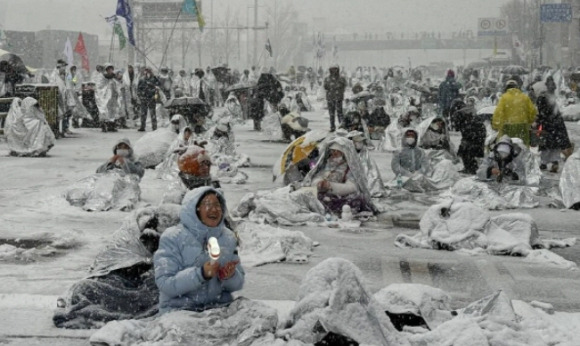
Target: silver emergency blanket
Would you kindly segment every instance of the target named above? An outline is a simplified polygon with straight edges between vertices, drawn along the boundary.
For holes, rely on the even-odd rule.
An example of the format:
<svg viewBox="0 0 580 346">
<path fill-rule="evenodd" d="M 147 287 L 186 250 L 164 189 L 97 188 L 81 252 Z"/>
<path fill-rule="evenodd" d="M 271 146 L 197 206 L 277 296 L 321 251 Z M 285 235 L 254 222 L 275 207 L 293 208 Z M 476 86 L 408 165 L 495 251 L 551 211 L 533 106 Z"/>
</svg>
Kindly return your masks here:
<svg viewBox="0 0 580 346">
<path fill-rule="evenodd" d="M 115 169 L 102 173 L 96 173 L 78 181 L 68 188 L 64 194 L 65 199 L 72 205 L 79 207 L 87 211 L 99 211 L 116 210 L 127 211 L 132 210 L 140 199 L 141 191 L 139 185 L 139 177 L 132 174 L 126 174 L 120 170 Z"/>
<path fill-rule="evenodd" d="M 567 209 L 580 202 L 580 151 L 577 151 L 568 158 L 564 166 L 560 179 L 559 186 L 563 202 Z"/>
<path fill-rule="evenodd" d="M 378 147 L 383 151 L 388 152 L 394 152 L 401 149 L 402 137 L 402 129 L 397 120 L 393 119 L 390 124 L 385 130 L 385 134 Z"/>
<path fill-rule="evenodd" d="M 435 154 L 436 159 L 430 160 L 430 163 L 436 162 L 436 164 L 428 169 L 425 175 L 420 173 L 416 173 L 410 177 L 402 176 L 400 178 L 402 182 L 402 188 L 410 192 L 417 193 L 422 193 L 447 189 L 453 186 L 461 178 L 454 164 L 449 160 L 444 158 L 446 151 L 440 150 L 435 151 L 425 150 L 426 154 L 431 158 L 431 154 Z M 398 187 L 397 178 L 389 182 L 388 185 L 389 189 L 394 189 Z M 438 155 L 442 155 L 443 157 L 439 157 Z"/>
<path fill-rule="evenodd" d="M 173 141 L 167 150 L 164 160 L 159 164 L 155 168 L 157 174 L 157 178 L 165 180 L 172 180 L 176 179 L 179 172 L 179 169 L 177 163 L 179 156 L 179 152 L 186 150 L 188 145 L 193 144 L 192 136 L 187 142 L 184 137 L 184 132 L 185 128 L 182 128 L 179 134 Z"/>
<path fill-rule="evenodd" d="M 119 91 L 117 88 L 117 84 L 114 79 L 107 79 L 101 74 L 97 74 L 95 81 L 95 99 L 99 112 L 99 116 L 102 121 L 115 121 L 119 116 L 119 101 L 118 103 Z"/>
<path fill-rule="evenodd" d="M 376 198 L 381 197 L 386 197 L 388 194 L 384 186 L 384 183 L 377 165 L 375 161 L 370 157 L 370 152 L 366 146 L 358 153 L 360 159 L 364 174 L 367 179 L 367 187 L 372 197 Z"/>
<path fill-rule="evenodd" d="M 153 255 L 144 245 L 140 240 L 141 234 L 151 230 L 146 228 L 147 222 L 154 218 L 157 220 L 157 228 L 156 232 L 160 234 L 168 228 L 179 224 L 179 214 L 181 209 L 181 205 L 163 204 L 158 207 L 150 207 L 138 209 L 129 216 L 124 222 L 120 229 L 114 233 L 110 242 L 97 255 L 90 269 L 90 277 L 101 276 L 105 275 L 115 270 L 123 268 L 128 268 L 136 264 L 142 263 L 149 264 L 153 264 Z"/>
<path fill-rule="evenodd" d="M 266 115 L 262 120 L 261 127 L 262 125 L 262 133 L 267 139 L 272 140 L 281 140 L 282 138 L 281 120 L 278 112 L 273 112 Z"/>
<path fill-rule="evenodd" d="M 338 146 L 344 155 L 350 172 L 354 178 L 354 182 L 357 186 L 358 191 L 371 206 L 371 195 L 368 189 L 368 181 L 358 155 L 351 140 L 344 137 L 337 137 L 323 144 L 325 144 L 320 150 L 321 156 L 316 165 L 306 176 L 303 181 L 302 186 L 311 186 L 312 182 L 319 172 L 323 170 L 328 163 L 329 153 L 328 148 L 332 146 Z"/>
<path fill-rule="evenodd" d="M 245 267 L 258 266 L 271 263 L 284 261 L 290 263 L 307 263 L 312 254 L 313 244 L 312 240 L 299 231 L 292 231 L 277 227 L 249 222 L 243 222 L 236 227 L 236 231 L 240 239 L 240 244 L 239 253 Z"/>
<path fill-rule="evenodd" d="M 449 132 L 447 129 L 447 123 L 444 118 L 436 116 L 432 116 L 427 118 L 420 123 L 417 127 L 418 139 L 417 139 L 419 148 L 423 146 L 423 141 L 426 137 L 425 135 L 429 129 L 432 122 L 436 119 L 441 119 L 445 124 L 444 132 L 446 140 L 449 143 L 450 149 L 449 151 L 441 150 L 433 150 L 436 151 L 442 151 L 446 152 L 447 157 L 445 158 L 450 159 L 454 162 L 458 162 L 454 145 L 450 138 Z M 437 157 L 443 154 L 438 153 L 433 155 L 433 157 Z"/>
<path fill-rule="evenodd" d="M 253 222 L 286 225 L 303 225 L 309 222 L 320 223 L 325 221 L 324 217 L 325 211 L 324 207 L 320 202 L 317 197 L 316 189 L 307 188 L 303 188 L 296 191 L 291 191 L 291 187 L 287 186 L 280 189 L 260 191 L 246 194 L 232 212 L 232 216 L 236 217 L 245 218 Z"/>
<path fill-rule="evenodd" d="M 441 250 L 461 250 L 470 253 L 486 253 L 494 255 L 512 255 L 527 256 L 538 250 L 532 250 L 532 248 L 546 248 L 556 246 L 569 246 L 572 242 L 568 241 L 562 242 L 544 241 L 539 238 L 538 229 L 535 222 L 530 215 L 519 213 L 504 214 L 492 217 L 488 212 L 470 202 L 459 199 L 445 201 L 428 209 L 419 222 L 420 232 L 413 236 L 399 233 L 394 242 L 397 247 L 410 247 Z"/>
<path fill-rule="evenodd" d="M 54 145 L 55 137 L 45 118 L 44 113 L 38 108 L 34 106 L 37 102 L 34 98 L 28 97 L 23 100 L 16 98 L 13 100 L 5 122 L 4 129 L 10 154 L 14 156 L 44 156 L 50 149 Z"/>
<path fill-rule="evenodd" d="M 250 346 L 255 341 L 275 331 L 278 321 L 277 311 L 263 303 L 242 298 L 237 298 L 229 306 L 211 309 L 202 312 L 184 311 L 172 311 L 151 319 L 115 321 L 110 322 L 90 337 L 90 344 L 121 345 L 189 345 L 204 346 L 231 345 Z"/>
<path fill-rule="evenodd" d="M 450 192 L 451 196 L 458 196 L 475 204 L 482 208 L 490 210 L 497 210 L 523 208 L 534 208 L 539 207 L 538 188 L 529 186 L 511 185 L 506 183 L 486 182 L 479 181 L 472 177 L 460 179 L 451 189 Z"/>
<path fill-rule="evenodd" d="M 168 128 L 160 128 L 152 132 L 149 132 L 136 141 L 133 147 L 134 153 L 137 158 L 145 168 L 153 168 L 163 162 L 166 157 L 166 155 L 172 144 L 178 136 L 178 134 Z"/>
<path fill-rule="evenodd" d="M 299 288 L 298 299 L 287 320 L 281 323 L 282 329 L 277 330 L 277 335 L 288 340 L 296 340 L 309 344 L 317 344 L 329 331 L 350 338 L 360 344 L 377 345 L 408 345 L 393 327 L 385 313 L 378 308 L 378 304 L 371 295 L 363 283 L 363 278 L 360 269 L 350 262 L 340 258 L 331 258 L 325 260 L 307 272 Z"/>
</svg>

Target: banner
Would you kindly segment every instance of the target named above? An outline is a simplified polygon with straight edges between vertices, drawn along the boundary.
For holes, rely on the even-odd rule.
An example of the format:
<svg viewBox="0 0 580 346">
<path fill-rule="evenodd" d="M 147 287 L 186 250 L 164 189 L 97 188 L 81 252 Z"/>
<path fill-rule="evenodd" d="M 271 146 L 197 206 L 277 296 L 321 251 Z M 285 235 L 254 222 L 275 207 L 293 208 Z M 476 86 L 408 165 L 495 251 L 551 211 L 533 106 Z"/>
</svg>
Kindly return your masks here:
<svg viewBox="0 0 580 346">
<path fill-rule="evenodd" d="M 133 27 L 134 24 L 132 16 L 132 11 L 129 4 L 127 0 L 118 0 L 116 15 L 124 18 L 126 22 L 127 29 L 129 41 L 131 45 L 135 46 L 135 43 Z"/>
<path fill-rule="evenodd" d="M 75 46 L 74 51 L 75 52 L 81 56 L 82 66 L 82 68 L 88 72 L 90 72 L 90 67 L 88 55 L 82 34 L 80 32 Z"/>
<path fill-rule="evenodd" d="M 66 58 L 66 61 L 69 66 L 75 65 L 74 64 L 74 59 L 72 45 L 70 38 L 67 37 L 66 44 L 65 42 L 65 47 L 63 53 Z"/>
</svg>

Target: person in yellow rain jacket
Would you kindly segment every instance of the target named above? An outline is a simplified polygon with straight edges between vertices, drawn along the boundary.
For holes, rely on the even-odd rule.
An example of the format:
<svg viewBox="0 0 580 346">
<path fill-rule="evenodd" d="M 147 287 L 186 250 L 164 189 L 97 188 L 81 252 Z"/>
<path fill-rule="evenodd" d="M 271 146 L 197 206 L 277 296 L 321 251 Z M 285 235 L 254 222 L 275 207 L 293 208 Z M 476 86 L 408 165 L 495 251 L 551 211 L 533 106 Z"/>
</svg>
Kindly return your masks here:
<svg viewBox="0 0 580 346">
<path fill-rule="evenodd" d="M 497 138 L 507 135 L 512 138 L 520 138 L 528 147 L 530 144 L 530 128 L 535 119 L 537 114 L 537 110 L 530 98 L 521 91 L 517 82 L 513 80 L 507 80 L 505 92 L 501 97 L 494 112 L 492 120 L 492 128 L 498 132 Z"/>
</svg>

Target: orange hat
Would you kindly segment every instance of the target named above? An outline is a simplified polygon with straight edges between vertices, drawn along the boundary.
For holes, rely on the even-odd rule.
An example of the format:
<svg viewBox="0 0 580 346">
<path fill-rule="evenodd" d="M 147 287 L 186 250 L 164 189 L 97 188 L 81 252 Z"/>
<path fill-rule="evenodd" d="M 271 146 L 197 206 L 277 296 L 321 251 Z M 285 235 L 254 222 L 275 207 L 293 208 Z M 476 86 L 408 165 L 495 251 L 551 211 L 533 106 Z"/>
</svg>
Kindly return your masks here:
<svg viewBox="0 0 580 346">
<path fill-rule="evenodd" d="M 196 176 L 200 176 L 200 167 L 203 161 L 207 161 L 211 162 L 210 156 L 207 154 L 206 150 L 198 146 L 193 145 L 189 147 L 186 152 L 179 157 L 178 162 L 178 167 L 181 172 L 189 174 Z"/>
</svg>

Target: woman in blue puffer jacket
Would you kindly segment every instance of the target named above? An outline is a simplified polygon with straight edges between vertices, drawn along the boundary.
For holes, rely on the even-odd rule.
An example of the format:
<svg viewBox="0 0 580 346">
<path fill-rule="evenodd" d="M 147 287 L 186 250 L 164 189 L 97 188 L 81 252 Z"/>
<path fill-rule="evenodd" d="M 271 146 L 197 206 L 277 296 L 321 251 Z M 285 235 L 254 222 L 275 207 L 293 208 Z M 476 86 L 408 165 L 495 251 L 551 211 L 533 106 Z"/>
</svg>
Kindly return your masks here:
<svg viewBox="0 0 580 346">
<path fill-rule="evenodd" d="M 173 310 L 186 310 L 201 311 L 212 308 L 226 305 L 233 301 L 232 292 L 241 290 L 243 286 L 245 273 L 239 262 L 239 257 L 237 251 L 238 241 L 236 235 L 224 225 L 224 217 L 227 213 L 226 203 L 222 193 L 212 187 L 201 187 L 193 190 L 193 196 L 188 202 L 184 203 L 180 215 L 180 224 L 165 231 L 161 236 L 159 247 L 154 256 L 155 280 L 160 292 L 159 307 L 160 314 Z M 220 254 L 218 260 L 211 260 L 207 248 L 208 241 L 212 237 L 216 238 L 220 249 Z"/>
</svg>

